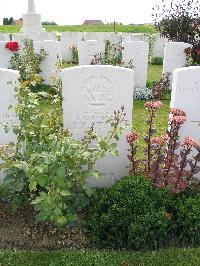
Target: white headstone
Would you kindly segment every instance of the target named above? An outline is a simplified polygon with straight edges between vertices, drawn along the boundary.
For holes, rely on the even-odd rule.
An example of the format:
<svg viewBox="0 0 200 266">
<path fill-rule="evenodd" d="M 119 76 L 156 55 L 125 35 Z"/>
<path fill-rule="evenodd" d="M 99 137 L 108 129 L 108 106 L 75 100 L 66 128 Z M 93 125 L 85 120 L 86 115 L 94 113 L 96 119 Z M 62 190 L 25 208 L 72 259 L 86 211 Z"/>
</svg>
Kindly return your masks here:
<svg viewBox="0 0 200 266">
<path fill-rule="evenodd" d="M 126 119 L 131 126 L 132 122 L 132 117 L 134 77 L 134 71 L 129 69 L 119 67 L 107 66 L 82 66 L 63 70 L 62 72 L 63 96 L 63 105 L 64 127 L 70 130 L 75 138 L 82 139 L 86 130 L 95 122 L 95 128 L 100 136 L 105 136 L 105 132 L 109 129 L 105 124 L 106 116 L 113 114 L 113 110 L 118 110 L 124 104 L 126 115 Z M 124 135 L 120 140 L 118 147 L 119 153 L 119 157 L 106 156 L 106 158 L 98 161 L 96 167 L 103 175 L 102 180 L 94 180 L 90 181 L 90 185 L 99 187 L 111 185 L 117 179 L 129 173 L 126 167 L 129 164 L 127 158 L 127 146 Z"/>
<path fill-rule="evenodd" d="M 106 39 L 106 33 L 102 32 L 96 32 L 96 39 L 99 41 L 105 41 Z"/>
<path fill-rule="evenodd" d="M 172 85 L 172 89 L 171 108 L 178 108 L 186 112 L 187 120 L 185 124 L 181 127 L 180 134 L 180 139 L 189 136 L 194 138 L 198 140 L 200 145 L 200 110 L 199 106 L 200 100 L 200 66 L 198 67 L 194 67 L 180 68 L 175 70 L 174 72 Z"/>
<path fill-rule="evenodd" d="M 16 142 L 16 136 L 11 129 L 8 133 L 5 133 L 4 128 L 4 124 L 9 123 L 7 124 L 15 126 L 19 123 L 18 119 L 13 111 L 8 108 L 12 105 L 16 105 L 17 101 L 15 97 L 15 93 L 14 88 L 15 88 L 15 84 L 10 84 L 10 82 L 17 83 L 18 81 L 19 75 L 18 71 L 11 70 L 2 68 L 0 68 L 0 120 L 0 145 L 6 145 L 10 143 L 11 142 Z M 3 178 L 3 174 L 4 173 L 0 172 L 0 182 Z"/>
<path fill-rule="evenodd" d="M 59 75 L 58 70 L 58 66 L 57 64 L 62 61 L 61 51 L 60 42 L 56 41 L 45 41 L 41 42 L 35 42 L 34 44 L 34 48 L 36 53 L 39 53 L 40 49 L 44 49 L 47 54 L 46 58 L 42 62 L 40 67 L 41 71 L 41 75 L 44 80 L 45 83 L 48 84 L 52 84 L 52 77 L 56 77 Z"/>
<path fill-rule="evenodd" d="M 130 34 L 128 33 L 123 33 L 122 36 L 122 40 L 123 42 L 130 41 Z"/>
<path fill-rule="evenodd" d="M 95 32 L 85 32 L 83 36 L 83 40 L 85 41 L 94 40 L 98 40 L 98 38 Z"/>
<path fill-rule="evenodd" d="M 142 33 L 130 33 L 130 41 L 144 41 L 145 37 L 146 36 Z"/>
<path fill-rule="evenodd" d="M 171 73 L 171 82 L 172 80 L 173 71 L 177 68 L 180 68 L 186 66 L 187 61 L 186 60 L 186 55 L 184 51 L 186 48 L 191 47 L 191 45 L 186 43 L 180 42 L 170 42 L 166 44 L 165 45 L 164 53 L 163 72 L 164 74 Z"/>
<path fill-rule="evenodd" d="M 9 34 L 4 33 L 6 34 L 2 33 L 0 33 L 0 41 L 6 41 L 6 42 L 10 41 L 10 38 Z"/>
<path fill-rule="evenodd" d="M 16 41 L 20 43 L 21 45 L 23 41 L 24 40 L 29 37 L 28 36 L 27 34 L 15 33 L 17 34 L 13 34 L 12 37 L 12 41 Z"/>
<path fill-rule="evenodd" d="M 63 60 L 68 61 L 66 62 L 72 61 L 72 53 L 70 49 L 70 46 L 71 48 L 74 44 L 77 48 L 79 42 L 83 41 L 82 40 L 82 33 L 76 32 L 65 32 L 61 35 L 60 39 L 62 54 L 62 56 Z"/>
<path fill-rule="evenodd" d="M 157 35 L 153 35 L 155 36 L 155 40 L 153 44 L 152 58 L 153 57 L 159 57 L 164 58 L 164 52 L 165 44 L 169 42 L 168 41 L 166 38 L 162 37 L 158 34 L 155 34 Z"/>
<path fill-rule="evenodd" d="M 105 51 L 105 44 L 104 42 L 94 41 L 83 41 L 78 44 L 78 51 L 79 61 L 79 65 L 90 65 L 92 61 L 93 59 L 94 61 L 94 56 L 98 54 L 103 54 Z"/>
<path fill-rule="evenodd" d="M 122 60 L 127 68 L 131 66 L 131 64 L 134 68 L 135 74 L 135 88 L 142 88 L 146 87 L 147 75 L 148 63 L 148 59 L 149 47 L 147 43 L 143 41 L 130 41 L 128 42 L 123 42 L 122 45 L 124 48 L 122 52 Z"/>
<path fill-rule="evenodd" d="M 6 48 L 5 47 L 7 42 L 0 41 L 0 68 L 9 68 L 10 66 L 10 61 L 13 54 L 13 53 Z"/>
<path fill-rule="evenodd" d="M 106 40 L 111 42 L 111 44 L 119 45 L 122 41 L 122 35 L 118 33 L 108 33 L 104 36 L 106 36 Z"/>
</svg>

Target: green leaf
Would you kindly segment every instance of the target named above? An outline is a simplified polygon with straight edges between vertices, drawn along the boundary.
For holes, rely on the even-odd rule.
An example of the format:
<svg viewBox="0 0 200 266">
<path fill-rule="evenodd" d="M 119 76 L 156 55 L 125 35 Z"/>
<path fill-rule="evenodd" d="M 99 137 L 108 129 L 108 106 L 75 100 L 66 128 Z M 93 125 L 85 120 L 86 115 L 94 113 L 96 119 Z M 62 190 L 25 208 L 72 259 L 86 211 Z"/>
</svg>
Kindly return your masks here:
<svg viewBox="0 0 200 266">
<path fill-rule="evenodd" d="M 119 136 L 117 135 L 115 135 L 114 138 L 115 139 L 118 141 L 119 141 Z"/>
<path fill-rule="evenodd" d="M 37 179 L 38 184 L 42 187 L 45 187 L 47 183 L 48 180 L 46 176 L 42 175 L 40 176 L 38 176 Z"/>
<path fill-rule="evenodd" d="M 72 214 L 67 214 L 66 217 L 68 221 L 68 222 L 72 222 L 76 221 L 76 215 Z"/>
<path fill-rule="evenodd" d="M 37 186 L 37 182 L 34 180 L 30 180 L 29 187 L 29 188 L 31 192 L 35 190 Z"/>
<path fill-rule="evenodd" d="M 72 193 L 70 191 L 64 190 L 60 192 L 60 195 L 64 197 L 67 197 L 72 195 Z"/>
<path fill-rule="evenodd" d="M 102 140 L 99 142 L 99 144 L 101 148 L 101 149 L 106 150 L 108 149 L 108 145 L 106 141 Z"/>
<path fill-rule="evenodd" d="M 65 167 L 61 167 L 57 169 L 56 174 L 59 178 L 63 178 L 64 177 L 66 172 Z"/>
<path fill-rule="evenodd" d="M 66 217 L 62 216 L 60 218 L 59 216 L 56 220 L 56 222 L 61 226 L 65 226 L 63 225 L 67 224 L 68 221 Z"/>
</svg>

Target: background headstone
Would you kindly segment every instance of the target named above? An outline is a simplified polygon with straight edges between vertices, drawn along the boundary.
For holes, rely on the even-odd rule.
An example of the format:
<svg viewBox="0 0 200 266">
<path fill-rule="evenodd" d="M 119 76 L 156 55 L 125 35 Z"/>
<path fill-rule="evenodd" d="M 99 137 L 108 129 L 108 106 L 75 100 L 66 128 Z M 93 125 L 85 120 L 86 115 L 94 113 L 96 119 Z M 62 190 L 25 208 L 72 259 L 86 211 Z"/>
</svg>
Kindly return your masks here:
<svg viewBox="0 0 200 266">
<path fill-rule="evenodd" d="M 147 43 L 143 41 L 130 41 L 128 42 L 123 42 L 122 45 L 124 48 L 122 52 L 122 60 L 127 68 L 131 66 L 131 64 L 134 68 L 135 74 L 135 88 L 142 88 L 146 87 L 147 76 L 148 64 L 148 59 L 149 47 Z"/>
<path fill-rule="evenodd" d="M 163 70 L 163 74 L 171 73 L 171 77 L 170 79 L 172 83 L 172 80 L 173 72 L 176 68 L 180 68 L 186 66 L 187 62 L 186 57 L 186 55 L 184 51 L 186 48 L 191 47 L 191 45 L 186 43 L 180 42 L 170 42 L 166 44 L 165 43 L 164 55 Z"/>
<path fill-rule="evenodd" d="M 130 33 L 130 41 L 144 41 L 145 39 L 145 35 L 142 33 Z"/>
<path fill-rule="evenodd" d="M 74 44 L 77 48 L 79 42 L 81 42 L 83 37 L 83 33 L 75 32 L 63 32 L 60 38 L 61 47 L 62 57 L 66 62 L 72 61 L 72 53 L 70 49 L 70 46 L 71 48 Z"/>
<path fill-rule="evenodd" d="M 3 124 L 7 123 L 10 125 L 18 125 L 19 121 L 15 114 L 13 110 L 9 110 L 10 105 L 16 105 L 17 101 L 15 97 L 15 90 L 14 92 L 15 85 L 18 81 L 19 75 L 18 71 L 1 68 L 0 69 L 0 137 L 0 145 L 6 145 L 10 143 L 11 142 L 16 142 L 16 136 L 11 129 L 8 133 L 5 133 Z M 4 173 L 0 172 L 0 182 L 3 178 L 3 174 Z M 14 82 L 11 85 L 10 82 Z"/>
<path fill-rule="evenodd" d="M 187 121 L 182 125 L 180 132 L 180 140 L 188 136 L 192 137 L 196 139 L 200 142 L 200 103 L 200 66 L 198 67 L 194 67 L 180 68 L 175 70 L 174 72 L 172 85 L 172 89 L 171 108 L 177 108 L 181 109 L 186 113 L 187 117 Z"/>
<path fill-rule="evenodd" d="M 0 68 L 9 68 L 10 66 L 10 61 L 13 54 L 13 53 L 6 48 L 5 47 L 7 42 L 1 41 L 0 42 Z"/>
<path fill-rule="evenodd" d="M 132 121 L 132 117 L 134 78 L 134 71 L 126 68 L 109 66 L 83 66 L 62 70 L 62 83 L 64 127 L 70 130 L 75 138 L 82 139 L 86 130 L 95 122 L 95 128 L 100 135 L 104 135 L 108 128 L 105 123 L 106 116 L 113 114 L 113 110 L 118 110 L 124 104 L 126 115 L 126 119 L 131 126 Z M 118 147 L 119 153 L 119 157 L 105 156 L 107 157 L 98 161 L 96 167 L 103 175 L 102 180 L 90 180 L 90 185 L 98 187 L 107 186 L 113 184 L 115 180 L 129 173 L 127 167 L 129 164 L 127 157 L 127 145 L 124 135 L 120 140 Z"/>
<path fill-rule="evenodd" d="M 158 34 L 155 34 L 157 35 L 154 35 L 155 41 L 154 40 L 153 46 L 152 57 L 159 57 L 164 58 L 164 54 L 165 44 L 169 42 L 168 41 L 166 38 L 162 37 Z"/>
<path fill-rule="evenodd" d="M 34 48 L 36 53 L 40 53 L 39 52 L 41 48 L 44 49 L 47 54 L 47 57 L 42 62 L 40 67 L 41 71 L 41 75 L 44 80 L 45 83 L 48 84 L 52 84 L 52 77 L 56 77 L 58 74 L 58 68 L 57 64 L 62 61 L 61 51 L 60 42 L 56 41 L 45 41 L 41 42 L 35 42 L 34 44 Z"/>
<path fill-rule="evenodd" d="M 91 63 L 94 58 L 94 56 L 101 53 L 102 55 L 105 51 L 105 43 L 103 42 L 92 40 L 90 41 L 83 41 L 78 44 L 78 49 L 79 65 L 91 65 Z"/>
</svg>

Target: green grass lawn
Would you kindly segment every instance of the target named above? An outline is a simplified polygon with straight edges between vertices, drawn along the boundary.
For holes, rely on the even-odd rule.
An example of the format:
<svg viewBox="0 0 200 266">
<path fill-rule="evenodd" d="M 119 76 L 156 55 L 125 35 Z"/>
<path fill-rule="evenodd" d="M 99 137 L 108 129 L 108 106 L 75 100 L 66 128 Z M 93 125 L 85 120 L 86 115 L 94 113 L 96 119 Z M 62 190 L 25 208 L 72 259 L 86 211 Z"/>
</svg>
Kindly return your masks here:
<svg viewBox="0 0 200 266">
<path fill-rule="evenodd" d="M 15 251 L 11 252 L 7 251 L 0 251 L 0 266 L 6 266 L 10 265 L 15 266 L 63 266 L 117 266 L 158 266 L 162 265 L 177 266 L 196 266 L 200 265 L 200 249 L 178 249 L 174 248 L 174 249 L 163 250 L 158 252 L 148 252 L 144 253 L 138 252 L 112 251 L 96 251 L 74 250 L 70 250 L 54 252 L 19 252 Z"/>
<path fill-rule="evenodd" d="M 162 73 L 163 66 L 161 65 L 155 65 L 149 64 L 148 69 L 148 81 L 150 82 L 155 81 L 159 81 L 161 77 Z"/>
<path fill-rule="evenodd" d="M 68 31 L 77 32 L 75 31 L 82 32 L 113 32 L 114 30 L 114 26 L 112 25 L 75 25 L 57 26 L 56 26 L 47 25 L 43 26 L 46 30 L 50 32 L 54 31 L 61 32 Z M 156 32 L 155 27 L 151 25 L 147 25 L 143 24 L 145 25 L 116 25 L 116 31 L 120 32 L 124 32 L 143 33 L 152 33 Z M 18 26 L 12 26 L 8 25 L 4 26 L 2 24 L 0 27 L 0 32 L 2 32 L 15 33 L 20 31 L 20 27 Z"/>
</svg>

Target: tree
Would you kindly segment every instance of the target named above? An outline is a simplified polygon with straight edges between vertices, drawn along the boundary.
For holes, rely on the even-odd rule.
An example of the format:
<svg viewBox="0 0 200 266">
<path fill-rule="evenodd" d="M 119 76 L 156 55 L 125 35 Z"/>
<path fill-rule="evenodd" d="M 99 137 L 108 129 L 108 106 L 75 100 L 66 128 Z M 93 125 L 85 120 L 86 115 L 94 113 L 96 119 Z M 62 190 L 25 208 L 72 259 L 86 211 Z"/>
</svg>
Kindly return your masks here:
<svg viewBox="0 0 200 266">
<path fill-rule="evenodd" d="M 9 25 L 12 25 L 13 21 L 14 21 L 13 17 L 10 17 L 9 21 Z"/>
<path fill-rule="evenodd" d="M 9 25 L 9 21 L 8 18 L 3 18 L 3 25 Z"/>
<path fill-rule="evenodd" d="M 200 65 L 200 0 L 161 0 L 161 3 L 156 5 L 153 9 L 153 13 L 152 15 L 155 27 L 161 34 L 163 36 L 167 38 L 171 41 L 185 42 L 192 44 L 193 48 L 187 51 L 187 57 L 189 56 L 191 60 L 189 60 L 192 65 Z"/>
<path fill-rule="evenodd" d="M 57 26 L 58 24 L 56 22 L 52 21 L 45 21 L 41 23 L 43 24 L 41 25 L 50 25 Z"/>
<path fill-rule="evenodd" d="M 13 17 L 9 17 L 11 18 L 3 18 L 3 25 L 12 25 L 13 21 L 14 21 Z"/>
<path fill-rule="evenodd" d="M 163 36 L 167 38 L 172 41 L 185 42 L 195 45 L 199 42 L 200 38 L 200 0 L 161 0 L 161 3 L 156 5 L 153 9 L 153 13 L 152 15 L 155 27 L 161 34 Z"/>
</svg>

